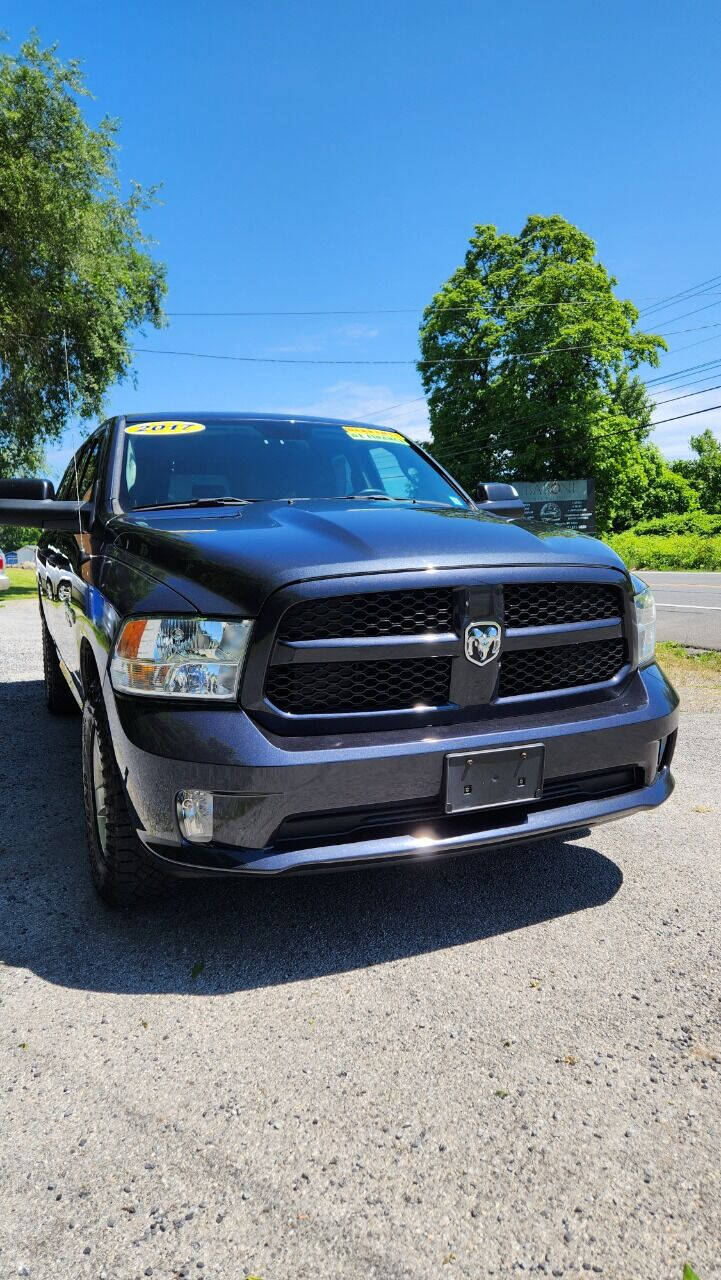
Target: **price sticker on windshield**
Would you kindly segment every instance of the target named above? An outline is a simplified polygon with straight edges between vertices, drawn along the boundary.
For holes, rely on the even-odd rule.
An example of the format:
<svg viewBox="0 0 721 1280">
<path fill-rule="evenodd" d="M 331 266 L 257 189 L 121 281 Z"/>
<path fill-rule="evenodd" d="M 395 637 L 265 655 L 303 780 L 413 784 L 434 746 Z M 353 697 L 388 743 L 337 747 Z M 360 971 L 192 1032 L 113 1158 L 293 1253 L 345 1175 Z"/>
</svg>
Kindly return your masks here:
<svg viewBox="0 0 721 1280">
<path fill-rule="evenodd" d="M 153 421 L 151 422 L 138 423 L 126 426 L 125 430 L 126 434 L 157 437 L 161 436 L 166 437 L 192 434 L 204 431 L 206 426 L 202 423 L 190 421 Z"/>
<path fill-rule="evenodd" d="M 342 430 L 353 439 L 364 440 L 383 441 L 403 444 L 408 446 L 409 442 L 403 436 L 396 432 L 391 430 L 351 426 L 344 426 Z"/>
</svg>

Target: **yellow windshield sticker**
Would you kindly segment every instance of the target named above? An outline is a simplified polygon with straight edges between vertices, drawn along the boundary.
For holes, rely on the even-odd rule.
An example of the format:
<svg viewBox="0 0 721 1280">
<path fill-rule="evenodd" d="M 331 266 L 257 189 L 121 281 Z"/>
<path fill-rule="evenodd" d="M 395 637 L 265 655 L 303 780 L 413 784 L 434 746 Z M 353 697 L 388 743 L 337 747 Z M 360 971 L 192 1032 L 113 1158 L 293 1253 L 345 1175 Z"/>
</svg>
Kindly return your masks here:
<svg viewBox="0 0 721 1280">
<path fill-rule="evenodd" d="M 152 421 L 126 426 L 125 432 L 132 435 L 157 436 L 178 436 L 205 431 L 205 424 L 189 421 Z"/>
<path fill-rule="evenodd" d="M 392 442 L 407 445 L 408 441 L 400 434 L 392 430 L 350 426 L 344 426 L 344 430 L 351 438 L 361 440 L 391 441 Z"/>
</svg>

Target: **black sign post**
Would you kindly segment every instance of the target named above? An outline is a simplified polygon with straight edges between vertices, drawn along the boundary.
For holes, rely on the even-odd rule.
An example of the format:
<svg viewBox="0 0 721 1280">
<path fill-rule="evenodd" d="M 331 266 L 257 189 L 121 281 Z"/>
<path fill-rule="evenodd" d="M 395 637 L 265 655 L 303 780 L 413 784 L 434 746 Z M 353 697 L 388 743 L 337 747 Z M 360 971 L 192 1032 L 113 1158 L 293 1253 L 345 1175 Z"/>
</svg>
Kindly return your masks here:
<svg viewBox="0 0 721 1280">
<path fill-rule="evenodd" d="M 548 525 L 574 529 L 589 533 L 595 533 L 595 508 L 594 479 L 550 480 L 534 482 L 512 481 L 524 505 L 525 518 L 535 520 Z"/>
</svg>

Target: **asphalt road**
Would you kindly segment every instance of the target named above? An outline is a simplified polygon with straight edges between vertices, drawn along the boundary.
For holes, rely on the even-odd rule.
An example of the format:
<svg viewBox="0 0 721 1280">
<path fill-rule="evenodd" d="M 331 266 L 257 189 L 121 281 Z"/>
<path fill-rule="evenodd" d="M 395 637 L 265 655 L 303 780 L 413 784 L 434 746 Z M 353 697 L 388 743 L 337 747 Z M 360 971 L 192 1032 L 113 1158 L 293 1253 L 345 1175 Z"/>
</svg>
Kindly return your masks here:
<svg viewBox="0 0 721 1280">
<path fill-rule="evenodd" d="M 639 575 L 653 588 L 657 605 L 657 633 L 659 640 L 676 642 L 700 648 L 721 649 L 721 573 L 684 573 L 641 571 Z"/>
<path fill-rule="evenodd" d="M 43 708 L 37 606 L 23 602 L 0 607 L 0 832 L 1 1062 L 0 1275 L 60 1280 L 159 1278 L 357 1280 L 600 1275 L 612 1280 L 679 1280 L 686 1259 L 704 1280 L 721 1275 L 721 965 L 720 712 L 684 715 L 677 757 L 677 791 L 664 809 L 602 828 L 587 838 L 418 867 L 271 883 L 189 885 L 157 905 L 111 914 L 95 899 L 86 874 L 80 811 L 79 721 L 50 719 Z"/>
</svg>

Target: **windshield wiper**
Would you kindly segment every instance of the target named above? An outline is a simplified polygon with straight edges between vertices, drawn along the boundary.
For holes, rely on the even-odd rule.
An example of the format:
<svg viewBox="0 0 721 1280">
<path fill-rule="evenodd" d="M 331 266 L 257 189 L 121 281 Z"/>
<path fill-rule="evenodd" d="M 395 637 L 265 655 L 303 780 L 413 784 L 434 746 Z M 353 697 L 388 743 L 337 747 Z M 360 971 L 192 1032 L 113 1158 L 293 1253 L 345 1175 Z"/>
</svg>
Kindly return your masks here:
<svg viewBox="0 0 721 1280">
<path fill-rule="evenodd" d="M 360 493 L 356 494 L 350 494 L 340 495 L 343 500 L 379 501 L 400 502 L 407 502 L 414 503 L 418 501 L 416 498 L 395 496 L 381 493 Z"/>
<path fill-rule="evenodd" d="M 378 492 L 371 493 L 360 493 L 327 495 L 297 496 L 269 499 L 264 499 L 263 501 L 275 501 L 293 504 L 303 502 L 320 502 L 324 501 L 337 502 L 356 500 L 361 501 L 380 501 L 416 503 L 424 500 L 408 497 L 396 497 Z M 254 499 L 250 501 L 261 501 L 260 499 Z"/>
<path fill-rule="evenodd" d="M 163 503 L 134 508 L 134 510 L 151 510 L 196 507 L 230 505 L 245 505 L 259 500 L 255 499 L 227 496 L 220 497 L 195 498 L 182 501 Z"/>
</svg>

